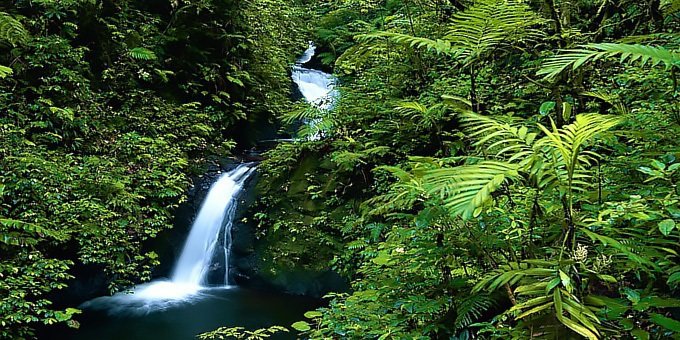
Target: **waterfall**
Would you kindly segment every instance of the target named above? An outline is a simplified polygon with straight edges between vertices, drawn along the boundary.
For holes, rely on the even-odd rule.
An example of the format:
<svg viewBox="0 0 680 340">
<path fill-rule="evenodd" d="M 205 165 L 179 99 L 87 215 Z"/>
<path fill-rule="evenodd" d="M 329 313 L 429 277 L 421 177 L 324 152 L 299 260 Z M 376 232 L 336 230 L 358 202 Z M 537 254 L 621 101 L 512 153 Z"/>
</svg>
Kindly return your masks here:
<svg viewBox="0 0 680 340">
<path fill-rule="evenodd" d="M 215 257 L 223 256 L 224 266 L 224 288 L 230 283 L 229 270 L 229 259 L 231 251 L 231 231 L 240 193 L 245 182 L 253 172 L 255 168 L 252 164 L 242 164 L 221 176 L 210 188 L 193 223 L 189 234 L 170 280 L 158 280 L 136 286 L 126 292 L 118 293 L 113 296 L 95 298 L 82 304 L 80 308 L 101 309 L 108 310 L 110 314 L 143 314 L 167 308 L 177 303 L 191 301 L 200 295 L 201 291 L 205 289 L 205 279 L 212 266 Z"/>
<path fill-rule="evenodd" d="M 229 284 L 229 260 L 231 240 L 231 230 L 237 203 L 237 197 L 245 181 L 253 170 L 249 165 L 244 164 L 231 171 L 222 175 L 211 187 L 193 224 L 189 235 L 184 245 L 183 250 L 175 267 L 172 277 L 172 282 L 179 284 L 194 285 L 202 285 L 209 270 L 222 232 L 224 236 L 222 244 L 225 264 L 225 284 Z"/>
<path fill-rule="evenodd" d="M 306 101 L 320 109 L 327 110 L 331 109 L 337 96 L 337 91 L 335 88 L 337 79 L 332 75 L 319 70 L 304 67 L 303 65 L 309 62 L 316 53 L 316 47 L 311 41 L 309 47 L 298 60 L 292 71 L 292 79 L 297 86 Z"/>
<path fill-rule="evenodd" d="M 322 111 L 327 111 L 332 109 L 338 96 L 338 92 L 336 88 L 337 79 L 332 75 L 319 70 L 304 67 L 303 65 L 311 61 L 316 52 L 316 47 L 311 41 L 309 47 L 297 61 L 292 70 L 292 80 L 297 86 L 305 101 Z M 304 123 L 312 127 L 318 125 L 319 119 L 304 120 Z M 313 136 L 309 136 L 311 140 L 317 140 L 321 138 L 321 131 Z"/>
</svg>

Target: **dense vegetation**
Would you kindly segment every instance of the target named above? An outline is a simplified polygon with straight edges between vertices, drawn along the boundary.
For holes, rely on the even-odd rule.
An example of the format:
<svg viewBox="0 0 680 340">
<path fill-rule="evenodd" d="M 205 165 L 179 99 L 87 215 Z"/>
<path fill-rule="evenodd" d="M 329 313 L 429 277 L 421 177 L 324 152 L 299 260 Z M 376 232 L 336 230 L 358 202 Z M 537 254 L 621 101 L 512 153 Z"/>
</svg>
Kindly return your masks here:
<svg viewBox="0 0 680 340">
<path fill-rule="evenodd" d="M 351 280 L 351 292 L 329 295 L 329 306 L 306 315 L 311 319 L 294 326 L 312 338 L 591 338 L 676 338 L 680 332 L 680 268 L 679 247 L 680 199 L 680 107 L 677 74 L 680 69 L 679 3 L 675 1 L 506 1 L 502 0 L 454 1 L 347 1 L 320 4 L 317 40 L 325 46 L 324 58 L 342 78 L 340 104 L 330 113 L 304 109 L 285 115 L 284 121 L 302 117 L 319 119 L 325 139 L 282 145 L 270 152 L 263 166 L 262 198 L 257 213 L 263 238 L 269 241 L 271 271 L 300 266 L 311 269 L 333 268 Z"/>
<path fill-rule="evenodd" d="M 0 3 L 0 150 L 0 338 L 30 338 L 36 325 L 66 322 L 77 327 L 76 309 L 54 309 L 50 300 L 77 273 L 105 272 L 111 292 L 148 278 L 158 259 L 156 253 L 144 250 L 144 242 L 171 226 L 174 208 L 183 200 L 192 176 L 199 175 L 210 161 L 227 156 L 240 143 L 247 147 L 252 138 L 235 132 L 271 120 L 272 115 L 289 105 L 290 89 L 287 71 L 295 53 L 306 46 L 306 39 L 294 32 L 304 32 L 302 13 L 291 3 L 273 0 L 221 1 L 200 0 L 178 1 L 19 0 Z M 265 18 L 260 11 L 272 13 Z"/>
<path fill-rule="evenodd" d="M 311 312 L 293 327 L 309 338 L 638 338 L 676 338 L 680 336 L 680 96 L 677 77 L 680 70 L 680 1 L 536 0 L 354 0 L 291 2 L 268 0 L 115 1 L 107 0 L 16 0 L 0 8 L 0 338 L 30 337 L 36 324 L 66 323 L 77 327 L 77 309 L 53 309 L 50 299 L 82 266 L 105 272 L 112 291 L 149 277 L 158 255 L 144 250 L 145 242 L 169 227 L 173 209 L 183 200 L 192 175 L 201 173 L 206 164 L 250 143 L 258 136 L 243 134 L 277 114 L 287 131 L 298 127 L 301 119 L 319 122 L 301 129 L 296 142 L 279 144 L 260 165 L 259 202 L 251 209 L 263 253 L 261 267 L 267 276 L 286 271 L 333 269 L 351 281 L 350 292 L 328 294 L 328 306 Z M 310 23 L 325 64 L 341 77 L 340 99 L 329 112 L 290 103 L 288 66 L 304 47 Z M 257 332 L 227 327 L 202 336 L 263 338 L 286 329 L 275 326 Z M 322 139 L 304 138 L 321 132 Z"/>
</svg>

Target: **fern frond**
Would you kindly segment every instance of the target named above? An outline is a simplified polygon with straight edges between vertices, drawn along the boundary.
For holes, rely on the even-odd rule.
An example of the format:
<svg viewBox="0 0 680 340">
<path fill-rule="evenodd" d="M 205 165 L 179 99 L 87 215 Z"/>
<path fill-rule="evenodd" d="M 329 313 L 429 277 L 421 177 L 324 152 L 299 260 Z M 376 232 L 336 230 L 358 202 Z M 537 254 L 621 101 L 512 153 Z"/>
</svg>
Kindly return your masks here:
<svg viewBox="0 0 680 340">
<path fill-rule="evenodd" d="M 659 5 L 659 9 L 667 16 L 673 15 L 679 12 L 680 12 L 680 0 L 661 0 Z"/>
<path fill-rule="evenodd" d="M 5 78 L 13 73 L 13 71 L 11 68 L 1 65 L 0 66 L 0 79 L 1 79 Z"/>
<path fill-rule="evenodd" d="M 156 60 L 157 58 L 156 54 L 152 51 L 148 49 L 141 47 L 135 47 L 137 48 L 133 48 L 128 51 L 128 55 L 134 59 L 143 60 Z"/>
<path fill-rule="evenodd" d="M 452 216 L 459 216 L 464 219 L 471 219 L 479 209 L 492 199 L 492 194 L 508 180 L 513 180 L 519 177 L 518 171 L 519 165 L 502 162 L 485 161 L 478 164 L 432 170 L 425 175 L 425 188 L 429 194 L 440 196 L 444 202 L 444 206 L 448 208 Z"/>
<path fill-rule="evenodd" d="M 504 156 L 509 157 L 508 162 L 514 162 L 517 160 L 525 160 L 529 155 L 533 153 L 533 145 L 538 134 L 529 130 L 526 126 L 513 126 L 508 123 L 502 122 L 495 119 L 470 112 L 466 112 L 458 115 L 463 130 L 472 138 L 479 138 L 474 145 L 477 146 L 486 145 L 487 151 L 495 150 L 497 158 Z"/>
<path fill-rule="evenodd" d="M 620 62 L 631 64 L 639 61 L 640 65 L 644 66 L 649 63 L 652 67 L 663 63 L 667 70 L 673 67 L 680 67 L 680 52 L 668 50 L 662 47 L 634 44 L 604 43 L 582 45 L 580 49 L 574 49 L 562 50 L 560 54 L 554 56 L 549 58 L 543 63 L 542 68 L 537 71 L 537 75 L 543 75 L 545 79 L 552 79 L 569 69 L 575 70 L 587 63 L 591 63 L 602 59 L 616 56 L 620 56 Z"/>
<path fill-rule="evenodd" d="M 456 329 L 463 329 L 482 317 L 482 315 L 496 304 L 494 300 L 488 294 L 474 294 L 469 297 L 462 299 L 456 307 L 456 311 L 457 315 L 455 321 L 455 325 Z"/>
<path fill-rule="evenodd" d="M 4 12 L 0 12 L 0 43 L 4 42 L 9 44 L 15 46 L 25 43 L 29 38 L 29 34 L 22 24 L 12 16 Z"/>
<path fill-rule="evenodd" d="M 445 38 L 451 43 L 453 51 L 457 51 L 466 63 L 476 58 L 486 51 L 498 46 L 503 46 L 511 43 L 516 44 L 521 41 L 529 41 L 537 39 L 543 36 L 542 31 L 532 28 L 544 21 L 525 4 L 515 1 L 485 1 L 475 4 L 464 11 L 453 14 L 452 24 Z"/>
<path fill-rule="evenodd" d="M 360 42 L 366 42 L 373 41 L 379 38 L 386 38 L 396 43 L 408 46 L 412 48 L 423 49 L 435 52 L 438 54 L 445 54 L 451 52 L 451 43 L 448 41 L 440 39 L 432 39 L 393 32 L 387 32 L 384 31 L 367 34 L 359 35 L 355 38 Z"/>
<path fill-rule="evenodd" d="M 460 58 L 465 65 L 485 53 L 494 49 L 499 46 L 505 46 L 512 43 L 533 41 L 543 36 L 543 32 L 533 28 L 544 21 L 526 5 L 517 1 L 493 0 L 478 3 L 461 12 L 454 14 L 450 27 L 446 35 L 442 38 L 433 39 L 401 33 L 384 31 L 361 35 L 355 38 L 361 43 L 373 41 L 379 38 L 386 38 L 396 43 L 418 49 L 422 49 L 440 54 L 446 54 L 456 58 Z"/>
<path fill-rule="evenodd" d="M 417 202 L 422 201 L 425 197 L 425 191 L 423 187 L 422 180 L 418 174 L 410 172 L 398 167 L 390 166 L 380 166 L 373 171 L 384 171 L 397 178 L 396 182 L 390 185 L 390 189 L 384 194 L 375 196 L 364 203 L 364 207 L 369 209 L 365 212 L 369 215 L 389 215 L 398 211 L 410 210 Z"/>
<path fill-rule="evenodd" d="M 436 104 L 429 107 L 426 106 L 417 102 L 403 102 L 395 107 L 395 111 L 400 114 L 406 116 L 411 120 L 418 124 L 417 128 L 431 128 L 444 119 L 444 115 L 446 112 L 446 107 L 441 104 Z"/>
</svg>

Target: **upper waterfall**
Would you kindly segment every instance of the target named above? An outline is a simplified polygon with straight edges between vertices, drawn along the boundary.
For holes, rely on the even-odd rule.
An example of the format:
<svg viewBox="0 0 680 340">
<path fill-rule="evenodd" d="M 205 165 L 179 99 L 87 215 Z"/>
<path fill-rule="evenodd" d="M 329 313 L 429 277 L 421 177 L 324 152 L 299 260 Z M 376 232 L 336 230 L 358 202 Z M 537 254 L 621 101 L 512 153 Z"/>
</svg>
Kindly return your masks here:
<svg viewBox="0 0 680 340">
<path fill-rule="evenodd" d="M 328 110 L 332 108 L 338 93 L 336 87 L 337 79 L 331 74 L 326 73 L 320 70 L 312 69 L 302 66 L 310 61 L 316 53 L 316 47 L 311 41 L 308 48 L 298 60 L 292 71 L 292 78 L 306 101 L 317 108 L 324 110 Z"/>
</svg>

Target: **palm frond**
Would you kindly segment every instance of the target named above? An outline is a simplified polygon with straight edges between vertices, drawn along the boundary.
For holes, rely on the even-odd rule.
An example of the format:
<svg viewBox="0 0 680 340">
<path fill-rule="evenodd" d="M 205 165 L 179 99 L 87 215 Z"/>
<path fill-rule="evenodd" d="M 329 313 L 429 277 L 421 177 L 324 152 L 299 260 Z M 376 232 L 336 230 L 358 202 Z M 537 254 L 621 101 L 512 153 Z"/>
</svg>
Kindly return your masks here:
<svg viewBox="0 0 680 340">
<path fill-rule="evenodd" d="M 471 219 L 479 209 L 492 200 L 492 194 L 503 185 L 506 181 L 518 178 L 518 165 L 504 162 L 486 161 L 473 165 L 466 165 L 450 168 L 443 168 L 429 171 L 424 178 L 426 191 L 431 194 L 440 196 L 444 202 L 444 206 L 449 209 L 452 216 L 459 216 L 464 219 Z"/>
<path fill-rule="evenodd" d="M 575 172 L 581 164 L 588 163 L 589 157 L 584 158 L 581 154 L 582 148 L 598 134 L 610 129 L 620 123 L 621 119 L 615 116 L 595 114 L 581 114 L 576 116 L 575 122 L 559 129 L 552 123 L 552 131 L 540 124 L 537 126 L 547 135 L 540 141 L 540 145 L 550 148 L 554 151 L 554 159 L 566 168 L 568 180 L 572 181 L 575 177 Z M 590 157 L 594 156 L 591 152 Z"/>
<path fill-rule="evenodd" d="M 668 50 L 664 47 L 635 44 L 605 43 L 582 45 L 580 49 L 574 49 L 560 50 L 561 53 L 549 58 L 543 63 L 542 68 L 537 71 L 537 75 L 543 75 L 545 79 L 551 79 L 556 77 L 567 70 L 575 70 L 584 65 L 602 59 L 616 56 L 620 56 L 619 62 L 631 64 L 637 62 L 642 66 L 649 64 L 655 66 L 663 63 L 667 70 L 673 67 L 680 67 L 680 52 Z"/>
</svg>

